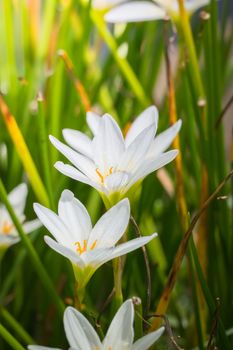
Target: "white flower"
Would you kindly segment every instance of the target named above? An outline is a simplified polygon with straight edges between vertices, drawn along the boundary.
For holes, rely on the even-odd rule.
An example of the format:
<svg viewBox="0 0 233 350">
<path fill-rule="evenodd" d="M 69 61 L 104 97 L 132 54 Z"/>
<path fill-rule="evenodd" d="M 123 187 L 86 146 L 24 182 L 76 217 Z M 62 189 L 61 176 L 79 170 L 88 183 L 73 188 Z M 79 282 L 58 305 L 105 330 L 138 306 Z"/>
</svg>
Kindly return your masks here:
<svg viewBox="0 0 233 350">
<path fill-rule="evenodd" d="M 28 190 L 26 184 L 22 183 L 15 188 L 8 194 L 8 198 L 10 203 L 14 210 L 14 211 L 23 227 L 25 233 L 29 233 L 41 226 L 39 220 L 34 220 L 29 222 L 25 222 L 25 217 L 24 212 L 26 201 Z M 5 206 L 0 204 L 0 247 L 7 247 L 20 241 L 20 237 L 19 237 L 11 218 Z"/>
<path fill-rule="evenodd" d="M 103 198 L 108 200 L 111 204 L 115 203 L 124 197 L 128 196 L 128 192 L 131 187 L 141 181 L 150 173 L 162 167 L 173 160 L 179 151 L 175 150 L 163 153 L 170 145 L 181 127 L 181 120 L 155 138 L 156 129 L 157 131 L 158 113 L 156 107 L 151 106 L 142 113 L 132 124 L 124 140 L 121 130 L 118 125 L 110 115 L 106 114 L 102 117 L 90 112 L 87 115 L 87 122 L 94 135 L 92 140 L 87 136 L 79 131 L 68 129 L 63 129 L 63 135 L 69 147 L 62 143 L 54 137 L 50 136 L 51 143 L 75 166 L 68 165 L 58 161 L 55 166 L 60 172 L 74 179 L 90 185 L 99 191 Z"/>
<path fill-rule="evenodd" d="M 38 204 L 34 204 L 34 209 L 38 217 L 44 225 L 51 233 L 55 237 L 56 241 L 45 235 L 45 242 L 53 249 L 70 260 L 73 264 L 75 276 L 79 284 L 80 289 L 85 286 L 97 268 L 108 261 L 132 251 L 144 245 L 158 235 L 155 233 L 149 236 L 137 238 L 125 243 L 115 246 L 123 235 L 128 225 L 130 214 L 130 208 L 128 199 L 124 199 L 105 213 L 92 228 L 91 219 L 85 207 L 79 200 L 75 198 L 72 192 L 68 190 L 64 190 L 59 201 L 58 211 L 58 215 L 52 211 Z"/>
<path fill-rule="evenodd" d="M 133 326 L 134 318 L 134 308 L 131 298 L 122 304 L 112 321 L 103 342 L 101 342 L 98 335 L 95 330 L 86 318 L 78 311 L 71 307 L 66 308 L 64 315 L 64 326 L 67 338 L 71 349 L 74 350 L 140 350 L 146 350 L 159 339 L 164 331 L 164 326 L 155 331 L 139 339 L 133 344 L 134 334 Z M 50 348 L 34 345 L 27 348 L 30 350 L 45 350 Z"/>
<path fill-rule="evenodd" d="M 142 1 L 135 1 L 113 0 L 94 0 L 93 4 L 94 8 L 99 9 L 107 9 L 112 8 L 105 16 L 105 21 L 112 23 L 137 22 L 155 20 L 160 19 L 164 19 L 168 15 L 175 19 L 179 14 L 179 8 L 177 0 L 164 0 Z M 184 3 L 186 10 L 191 14 L 200 8 L 208 4 L 211 0 L 185 0 Z"/>
</svg>

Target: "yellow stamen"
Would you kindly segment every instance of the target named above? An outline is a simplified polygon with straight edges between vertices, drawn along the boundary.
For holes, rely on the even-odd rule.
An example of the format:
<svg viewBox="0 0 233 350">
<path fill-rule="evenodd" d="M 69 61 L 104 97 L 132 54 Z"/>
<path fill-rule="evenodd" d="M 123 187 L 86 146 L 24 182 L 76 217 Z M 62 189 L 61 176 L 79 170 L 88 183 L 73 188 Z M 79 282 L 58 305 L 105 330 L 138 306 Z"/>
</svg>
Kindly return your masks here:
<svg viewBox="0 0 233 350">
<path fill-rule="evenodd" d="M 84 240 L 83 243 L 83 248 L 81 245 L 79 241 L 78 241 L 73 244 L 77 245 L 76 251 L 81 255 L 82 253 L 86 252 L 87 248 L 87 240 Z"/>
<path fill-rule="evenodd" d="M 10 234 L 13 228 L 13 224 L 11 224 L 6 221 L 3 222 L 2 230 L 3 234 Z"/>
<path fill-rule="evenodd" d="M 77 245 L 76 250 L 80 255 L 85 252 L 87 251 L 87 240 L 83 240 L 83 247 L 79 241 L 75 242 L 74 244 L 76 247 Z M 98 240 L 95 240 L 89 249 L 92 250 L 96 247 L 97 241 Z"/>
<path fill-rule="evenodd" d="M 90 249 L 91 250 L 92 250 L 96 247 L 97 241 L 96 239 L 91 246 Z"/>
<path fill-rule="evenodd" d="M 104 181 L 104 177 L 101 173 L 98 168 L 96 168 L 96 172 L 97 174 L 100 178 L 102 185 Z"/>
<path fill-rule="evenodd" d="M 107 178 L 105 177 L 111 175 L 113 172 L 113 167 L 110 167 L 109 170 L 106 175 L 102 175 L 102 174 L 99 169 L 100 168 L 96 168 L 96 170 L 95 170 L 100 179 L 102 184 L 104 183 L 104 179 Z"/>
</svg>

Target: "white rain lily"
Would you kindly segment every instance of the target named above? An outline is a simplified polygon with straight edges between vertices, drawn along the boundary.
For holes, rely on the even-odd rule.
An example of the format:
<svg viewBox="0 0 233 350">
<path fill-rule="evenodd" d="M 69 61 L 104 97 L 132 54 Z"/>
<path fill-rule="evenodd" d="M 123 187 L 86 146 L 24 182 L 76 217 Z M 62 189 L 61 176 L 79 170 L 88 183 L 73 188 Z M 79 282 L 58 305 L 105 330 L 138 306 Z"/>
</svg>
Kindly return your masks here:
<svg viewBox="0 0 233 350">
<path fill-rule="evenodd" d="M 60 172 L 74 179 L 92 186 L 101 194 L 107 207 L 115 203 L 121 199 L 129 195 L 129 191 L 133 185 L 137 185 L 149 174 L 162 167 L 173 160 L 179 151 L 175 150 L 163 152 L 168 148 L 179 131 L 181 126 L 181 119 L 179 121 L 162 133 L 155 137 L 158 120 L 158 112 L 155 106 L 151 106 L 144 111 L 132 124 L 126 135 L 125 140 L 117 123 L 110 115 L 106 114 L 101 117 L 91 111 L 87 115 L 87 122 L 94 135 L 93 140 L 79 131 L 68 129 L 63 129 L 63 137 L 69 146 L 65 145 L 54 137 L 50 136 L 51 142 L 74 166 L 59 161 L 54 165 Z"/>
<path fill-rule="evenodd" d="M 45 242 L 53 249 L 70 260 L 73 264 L 75 276 L 78 282 L 80 289 L 84 288 L 87 283 L 93 274 L 100 266 L 108 261 L 132 251 L 144 245 L 158 235 L 155 233 L 149 236 L 137 238 L 125 243 L 115 246 L 117 242 L 121 239 L 128 225 L 130 214 L 130 207 L 128 199 L 124 199 L 105 213 L 92 228 L 91 219 L 85 207 L 79 200 L 75 198 L 72 192 L 68 190 L 64 190 L 59 201 L 58 210 L 58 215 L 52 211 L 38 204 L 34 204 L 34 209 L 38 217 L 46 228 L 51 232 L 56 241 L 45 235 Z"/>
<path fill-rule="evenodd" d="M 160 19 L 164 19 L 168 15 L 174 19 L 178 18 L 179 12 L 178 0 L 163 0 L 141 1 L 110 0 L 94 0 L 93 7 L 97 9 L 111 9 L 105 15 L 105 21 L 112 23 L 116 23 L 135 22 L 148 21 Z M 208 4 L 209 4 L 210 0 L 184 0 L 184 5 L 187 11 L 191 14 L 200 8 Z"/>
<path fill-rule="evenodd" d="M 164 326 L 155 331 L 144 336 L 133 343 L 134 337 L 134 331 L 133 327 L 134 317 L 134 308 L 132 300 L 130 299 L 123 303 L 115 315 L 109 327 L 106 335 L 102 342 L 92 325 L 89 322 L 81 313 L 72 307 L 67 307 L 64 314 L 64 326 L 67 339 L 72 350 L 148 350 L 160 337 L 164 331 Z M 34 345 L 30 345 L 27 350 L 46 350 L 51 348 Z"/>
<path fill-rule="evenodd" d="M 25 222 L 25 217 L 24 212 L 28 190 L 26 184 L 22 183 L 12 190 L 8 195 L 9 201 L 13 208 L 25 232 L 25 233 L 29 233 L 33 231 L 41 226 L 40 221 L 36 219 L 36 220 Z M 0 248 L 5 248 L 20 241 L 20 237 L 19 237 L 11 218 L 5 206 L 0 203 Z"/>
</svg>

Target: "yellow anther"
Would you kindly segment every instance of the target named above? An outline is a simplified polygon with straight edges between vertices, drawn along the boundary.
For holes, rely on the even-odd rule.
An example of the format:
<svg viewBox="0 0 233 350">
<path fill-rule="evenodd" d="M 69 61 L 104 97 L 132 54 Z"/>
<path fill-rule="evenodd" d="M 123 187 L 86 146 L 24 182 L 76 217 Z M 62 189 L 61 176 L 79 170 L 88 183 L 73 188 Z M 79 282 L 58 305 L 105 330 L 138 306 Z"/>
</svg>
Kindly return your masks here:
<svg viewBox="0 0 233 350">
<path fill-rule="evenodd" d="M 86 252 L 87 248 L 87 240 L 84 240 L 83 243 L 83 248 L 81 245 L 79 241 L 78 241 L 74 243 L 77 247 L 76 246 L 76 250 L 80 255 L 85 252 Z"/>
<path fill-rule="evenodd" d="M 104 177 L 101 173 L 98 168 L 96 168 L 96 172 L 97 174 L 100 178 L 102 185 L 104 181 Z"/>
<path fill-rule="evenodd" d="M 92 250 L 96 247 L 97 241 L 96 239 L 91 246 L 90 249 L 91 250 Z"/>
<path fill-rule="evenodd" d="M 10 234 L 13 228 L 13 224 L 10 223 L 6 221 L 3 222 L 2 230 L 3 234 Z"/>
<path fill-rule="evenodd" d="M 105 175 L 102 175 L 102 174 L 99 169 L 100 168 L 96 168 L 96 170 L 95 170 L 100 179 L 102 185 L 104 183 L 104 179 L 107 178 L 105 177 L 111 175 L 113 172 L 113 167 L 110 167 L 108 171 Z"/>
<path fill-rule="evenodd" d="M 80 255 L 85 252 L 87 251 L 87 240 L 83 240 L 83 245 L 78 241 L 74 243 L 74 244 L 76 247 L 77 245 L 76 250 Z M 92 244 L 90 248 L 88 248 L 88 250 L 92 250 L 96 247 L 97 241 L 96 239 Z"/>
</svg>

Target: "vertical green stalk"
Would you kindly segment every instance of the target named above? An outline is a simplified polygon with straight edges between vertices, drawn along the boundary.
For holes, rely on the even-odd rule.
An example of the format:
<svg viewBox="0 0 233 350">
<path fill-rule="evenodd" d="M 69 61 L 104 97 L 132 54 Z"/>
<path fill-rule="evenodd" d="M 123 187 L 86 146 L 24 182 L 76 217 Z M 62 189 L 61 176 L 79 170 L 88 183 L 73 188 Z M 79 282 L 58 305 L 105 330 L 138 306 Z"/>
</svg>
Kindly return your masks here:
<svg viewBox="0 0 233 350">
<path fill-rule="evenodd" d="M 190 267 L 191 276 L 192 288 L 192 292 L 194 308 L 195 318 L 197 331 L 198 337 L 199 350 L 204 350 L 204 342 L 202 329 L 201 320 L 200 310 L 198 298 L 196 282 L 196 278 L 195 274 L 194 265 L 191 253 L 190 247 L 188 247 L 189 269 Z"/>
<path fill-rule="evenodd" d="M 191 28 L 188 15 L 185 9 L 183 0 L 178 0 L 180 13 L 180 16 L 178 20 L 178 27 L 181 28 L 184 39 L 187 46 L 188 50 L 189 57 L 192 68 L 193 81 L 195 85 L 197 93 L 198 93 L 198 100 L 206 99 L 205 98 L 205 94 L 201 76 L 197 56 Z"/>
<path fill-rule="evenodd" d="M 57 6 L 57 0 L 52 0 L 44 2 L 45 7 L 43 11 L 44 15 L 42 29 L 41 37 L 40 42 L 38 48 L 37 56 L 39 61 L 43 59 L 45 56 L 47 51 L 51 33 L 53 22 L 54 19 Z"/>
<path fill-rule="evenodd" d="M 0 306 L 0 316 L 2 316 L 9 325 L 10 326 L 11 326 L 21 339 L 27 344 L 35 344 L 35 343 L 34 339 L 30 336 L 20 324 L 6 309 L 2 307 L 2 309 Z"/>
<path fill-rule="evenodd" d="M 114 300 L 114 307 L 115 311 L 120 307 L 123 302 L 122 285 L 122 260 L 120 256 L 119 258 L 115 258 L 113 261 L 114 282 L 115 289 Z"/>
<path fill-rule="evenodd" d="M 146 107 L 150 104 L 150 100 L 148 99 L 142 86 L 136 76 L 130 65 L 126 59 L 121 57 L 118 52 L 118 48 L 116 42 L 111 34 L 108 30 L 104 21 L 100 15 L 96 12 L 92 10 L 90 13 L 91 18 L 93 22 L 97 28 L 101 36 L 102 36 L 110 50 L 121 71 L 131 87 L 134 93 L 144 107 Z"/>
<path fill-rule="evenodd" d="M 5 341 L 10 345 L 12 349 L 17 350 L 25 350 L 25 348 L 14 338 L 2 324 L 0 324 L 0 334 Z"/>
<path fill-rule="evenodd" d="M 49 160 L 48 151 L 48 136 L 45 123 L 45 122 L 44 100 L 42 95 L 40 95 L 37 100 L 38 104 L 38 121 L 39 137 L 39 141 L 41 156 L 44 175 L 44 179 L 46 186 L 49 198 L 50 206 L 54 211 L 55 207 L 55 206 L 53 198 L 52 183 L 51 174 L 51 165 Z"/>
<path fill-rule="evenodd" d="M 192 235 L 190 238 L 190 244 L 193 261 L 194 261 L 195 269 L 197 273 L 202 290 L 203 293 L 206 301 L 208 305 L 209 310 L 212 315 L 214 315 L 214 314 L 216 307 L 212 296 L 204 276 L 199 260 L 196 248 L 193 239 Z M 231 348 L 228 338 L 227 338 L 223 323 L 222 323 L 221 319 L 219 319 L 218 332 L 221 346 L 223 346 L 224 350 L 230 350 Z"/>
<path fill-rule="evenodd" d="M 25 247 L 32 262 L 41 280 L 51 297 L 60 313 L 63 314 L 64 309 L 64 305 L 57 293 L 50 279 L 50 278 L 41 262 L 39 257 L 30 240 L 24 231 L 8 199 L 7 194 L 5 188 L 1 179 L 0 180 L 0 197 L 10 215 L 11 218 Z"/>
<path fill-rule="evenodd" d="M 16 84 L 17 80 L 17 73 L 15 57 L 14 35 L 14 30 L 12 1 L 7 0 L 3 0 L 3 18 L 5 25 L 5 47 L 7 55 L 7 60 L 8 80 L 9 78 L 8 84 L 9 84 L 8 88 L 10 88 L 12 94 L 14 95 L 15 93 Z"/>
</svg>

